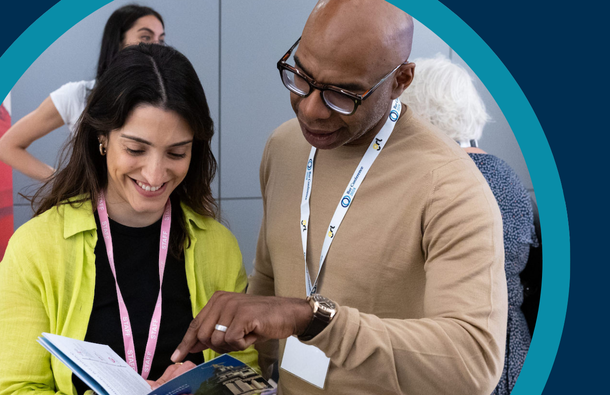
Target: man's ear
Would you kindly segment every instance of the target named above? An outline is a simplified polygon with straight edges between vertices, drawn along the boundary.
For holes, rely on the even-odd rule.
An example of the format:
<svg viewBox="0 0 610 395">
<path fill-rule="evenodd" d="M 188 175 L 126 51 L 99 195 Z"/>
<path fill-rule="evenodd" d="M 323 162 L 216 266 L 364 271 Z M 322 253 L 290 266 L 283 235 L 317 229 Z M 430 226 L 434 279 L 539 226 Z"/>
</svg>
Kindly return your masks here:
<svg viewBox="0 0 610 395">
<path fill-rule="evenodd" d="M 398 98 L 411 83 L 413 80 L 415 73 L 415 63 L 409 61 L 409 63 L 402 65 L 395 73 L 393 89 L 392 94 L 392 100 Z"/>
</svg>

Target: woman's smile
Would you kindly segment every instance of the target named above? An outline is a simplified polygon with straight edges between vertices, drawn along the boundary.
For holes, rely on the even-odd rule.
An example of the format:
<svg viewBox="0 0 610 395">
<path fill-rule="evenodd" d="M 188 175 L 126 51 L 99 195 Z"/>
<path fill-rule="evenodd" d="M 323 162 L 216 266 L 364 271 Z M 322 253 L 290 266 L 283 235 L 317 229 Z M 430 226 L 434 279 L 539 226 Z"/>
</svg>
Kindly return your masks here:
<svg viewBox="0 0 610 395">
<path fill-rule="evenodd" d="M 153 223 L 161 217 L 166 203 L 171 194 L 186 177 L 190 164 L 193 133 L 186 122 L 177 113 L 150 105 L 143 105 L 134 109 L 121 129 L 114 130 L 109 134 L 107 144 L 107 157 L 108 178 L 107 199 L 108 211 L 113 219 L 127 226 L 144 226 Z"/>
</svg>

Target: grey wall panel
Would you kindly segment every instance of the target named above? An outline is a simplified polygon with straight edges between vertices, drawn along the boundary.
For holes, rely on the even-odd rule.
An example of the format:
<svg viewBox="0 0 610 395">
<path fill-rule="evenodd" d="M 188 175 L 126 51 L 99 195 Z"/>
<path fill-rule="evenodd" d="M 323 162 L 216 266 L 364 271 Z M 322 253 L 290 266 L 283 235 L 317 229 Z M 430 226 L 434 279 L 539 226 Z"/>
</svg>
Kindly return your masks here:
<svg viewBox="0 0 610 395">
<path fill-rule="evenodd" d="M 233 232 L 237 239 L 242 253 L 244 265 L 248 274 L 252 273 L 257 241 L 263 214 L 262 198 L 254 199 L 236 199 L 222 200 L 221 203 L 223 217 L 223 221 L 228 228 Z"/>
<path fill-rule="evenodd" d="M 221 78 L 221 197 L 253 197 L 260 196 L 258 172 L 259 164 L 267 137 L 277 126 L 294 116 L 289 100 L 289 93 L 281 82 L 276 63 L 299 37 L 306 20 L 315 4 L 315 0 L 265 1 L 231 1 L 222 1 L 221 16 L 221 59 L 222 63 Z"/>
<path fill-rule="evenodd" d="M 33 216 L 33 212 L 29 204 L 21 204 L 19 205 L 14 205 L 13 209 L 14 221 L 14 226 L 15 230 L 20 226 L 29 220 Z"/>
<path fill-rule="evenodd" d="M 212 151 L 215 157 L 219 158 L 219 129 L 218 131 L 220 108 L 219 76 L 220 72 L 219 59 L 219 43 L 220 39 L 219 24 L 219 10 L 220 6 L 218 0 L 174 0 L 170 1 L 164 0 L 153 0 L 145 3 L 159 12 L 164 17 L 167 38 L 166 42 L 180 51 L 191 61 L 198 75 L 204 89 L 212 117 L 214 121 L 216 131 L 212 141 Z M 218 177 L 212 183 L 213 196 L 218 197 L 219 183 Z M 133 0 L 122 0 L 125 4 L 133 2 Z M 111 4 L 117 3 L 116 0 Z"/>
<path fill-rule="evenodd" d="M 62 36 L 41 55 L 24 74 L 12 90 L 13 121 L 15 122 L 36 108 L 51 92 L 67 82 L 94 78 L 103 29 L 110 14 L 118 8 L 134 1 L 126 0 L 116 0 L 85 18 Z M 219 123 L 219 1 L 179 0 L 170 2 L 162 0 L 139 1 L 138 4 L 149 6 L 158 11 L 164 17 L 166 32 L 166 42 L 184 53 L 191 61 L 201 80 L 204 87 L 214 122 Z M 31 145 L 29 151 L 37 157 L 49 164 L 53 165 L 57 163 L 59 149 L 69 137 L 69 133 L 65 125 Z M 14 170 L 14 204 L 23 204 L 27 203 L 17 194 L 40 184 Z M 218 157 L 218 135 L 212 141 L 213 153 Z M 218 179 L 213 182 L 213 190 L 217 196 L 218 186 Z M 20 225 L 15 220 L 15 226 Z"/>
<path fill-rule="evenodd" d="M 488 113 L 492 119 L 485 127 L 479 143 L 481 149 L 502 159 L 508 163 L 516 172 L 524 185 L 530 192 L 533 192 L 533 187 L 526 163 L 521 152 L 519 145 L 509 124 L 493 97 L 481 81 L 464 61 L 457 53 L 452 52 L 452 61 L 464 67 L 474 78 L 475 85 L 485 104 Z"/>
</svg>

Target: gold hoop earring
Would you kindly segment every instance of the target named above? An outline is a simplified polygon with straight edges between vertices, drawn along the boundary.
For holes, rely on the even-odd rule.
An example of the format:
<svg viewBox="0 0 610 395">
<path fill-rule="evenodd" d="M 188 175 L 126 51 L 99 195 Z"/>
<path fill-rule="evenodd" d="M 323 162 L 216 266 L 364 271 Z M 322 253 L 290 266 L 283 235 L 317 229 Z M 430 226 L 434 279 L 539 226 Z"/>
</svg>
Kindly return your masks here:
<svg viewBox="0 0 610 395">
<path fill-rule="evenodd" d="M 106 148 L 102 145 L 104 144 L 100 142 L 99 147 L 100 154 L 103 156 L 105 156 L 107 151 L 106 152 Z"/>
</svg>

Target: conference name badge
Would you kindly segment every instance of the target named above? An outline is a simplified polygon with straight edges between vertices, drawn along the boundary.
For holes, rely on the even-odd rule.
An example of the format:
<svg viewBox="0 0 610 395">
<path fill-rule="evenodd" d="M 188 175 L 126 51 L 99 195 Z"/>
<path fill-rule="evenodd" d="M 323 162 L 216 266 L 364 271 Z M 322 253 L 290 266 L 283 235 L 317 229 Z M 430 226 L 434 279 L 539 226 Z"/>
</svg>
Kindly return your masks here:
<svg viewBox="0 0 610 395">
<path fill-rule="evenodd" d="M 331 360 L 321 350 L 314 346 L 305 344 L 301 342 L 295 337 L 291 336 L 287 340 L 280 368 L 300 378 L 321 389 L 323 389 L 329 366 Z"/>
</svg>

